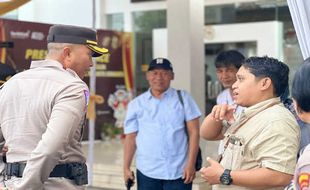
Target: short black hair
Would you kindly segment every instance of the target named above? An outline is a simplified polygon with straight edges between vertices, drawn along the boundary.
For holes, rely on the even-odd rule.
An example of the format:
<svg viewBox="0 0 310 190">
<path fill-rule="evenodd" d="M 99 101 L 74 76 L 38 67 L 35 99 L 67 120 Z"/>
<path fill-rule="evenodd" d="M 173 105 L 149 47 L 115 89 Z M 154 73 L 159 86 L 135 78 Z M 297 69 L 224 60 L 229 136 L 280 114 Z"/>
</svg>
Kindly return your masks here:
<svg viewBox="0 0 310 190">
<path fill-rule="evenodd" d="M 230 50 L 226 51 L 223 51 L 218 54 L 215 60 L 215 66 L 216 68 L 227 67 L 231 65 L 233 65 L 238 69 L 240 68 L 242 64 L 245 59 L 245 58 L 239 51 L 235 50 Z"/>
<path fill-rule="evenodd" d="M 294 76 L 292 87 L 292 95 L 293 99 L 297 102 L 299 108 L 300 107 L 302 111 L 309 112 L 310 112 L 310 84 L 309 80 L 310 72 L 310 58 L 309 56 L 297 70 Z"/>
<path fill-rule="evenodd" d="M 289 87 L 288 83 L 289 77 L 289 67 L 285 64 L 277 59 L 265 56 L 263 57 L 258 57 L 254 56 L 247 59 L 245 61 L 242 66 L 247 69 L 257 78 L 269 77 L 271 79 L 273 86 L 275 90 L 275 94 L 279 97 L 280 97 L 282 101 L 286 99 L 288 95 L 288 91 Z"/>
</svg>

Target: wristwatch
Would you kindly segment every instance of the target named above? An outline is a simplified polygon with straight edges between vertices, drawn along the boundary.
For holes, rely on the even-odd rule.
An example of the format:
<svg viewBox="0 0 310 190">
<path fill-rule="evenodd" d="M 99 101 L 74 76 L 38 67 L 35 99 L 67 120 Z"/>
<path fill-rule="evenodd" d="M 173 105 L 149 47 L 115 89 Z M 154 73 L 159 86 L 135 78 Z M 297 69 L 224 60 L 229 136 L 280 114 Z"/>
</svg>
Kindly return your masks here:
<svg viewBox="0 0 310 190">
<path fill-rule="evenodd" d="M 232 179 L 230 174 L 231 170 L 227 169 L 225 169 L 223 173 L 220 177 L 220 180 L 221 184 L 226 185 L 230 185 L 233 181 L 233 179 Z"/>
</svg>

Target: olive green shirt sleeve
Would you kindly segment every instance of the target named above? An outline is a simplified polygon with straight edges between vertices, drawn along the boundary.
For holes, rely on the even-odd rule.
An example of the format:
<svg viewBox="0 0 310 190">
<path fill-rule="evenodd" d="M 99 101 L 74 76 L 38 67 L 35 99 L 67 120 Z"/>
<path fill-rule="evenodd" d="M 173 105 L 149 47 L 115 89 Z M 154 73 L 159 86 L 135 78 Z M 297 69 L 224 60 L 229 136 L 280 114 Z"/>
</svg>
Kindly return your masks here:
<svg viewBox="0 0 310 190">
<path fill-rule="evenodd" d="M 253 152 L 254 156 L 261 167 L 269 168 L 278 171 L 289 174 L 294 174 L 295 167 L 297 158 L 297 153 L 299 149 L 300 132 L 296 122 L 292 120 L 277 120 L 270 122 L 268 126 L 258 135 L 253 144 L 257 148 Z"/>
</svg>

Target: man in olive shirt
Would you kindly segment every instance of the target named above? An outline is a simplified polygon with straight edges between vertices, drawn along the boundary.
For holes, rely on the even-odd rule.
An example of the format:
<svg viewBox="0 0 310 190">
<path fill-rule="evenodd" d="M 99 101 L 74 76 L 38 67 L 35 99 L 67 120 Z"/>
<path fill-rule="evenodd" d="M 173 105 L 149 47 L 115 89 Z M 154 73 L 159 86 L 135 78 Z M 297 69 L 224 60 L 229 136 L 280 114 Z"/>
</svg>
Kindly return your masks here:
<svg viewBox="0 0 310 190">
<path fill-rule="evenodd" d="M 275 59 L 264 57 L 251 57 L 245 61 L 237 73 L 237 80 L 233 85 L 233 98 L 237 104 L 246 107 L 237 119 L 233 117 L 234 107 L 226 105 L 218 105 L 213 108 L 212 113 L 206 117 L 201 127 L 200 133 L 202 137 L 208 140 L 213 140 L 224 139 L 225 150 L 219 163 L 211 158 L 208 159 L 210 166 L 201 169 L 201 176 L 216 189 L 283 189 L 290 181 L 293 175 L 296 162 L 297 153 L 299 146 L 300 129 L 293 115 L 284 106 L 280 99 L 288 87 L 288 78 L 289 68 L 283 63 Z M 231 125 L 226 131 L 225 125 Z"/>
</svg>

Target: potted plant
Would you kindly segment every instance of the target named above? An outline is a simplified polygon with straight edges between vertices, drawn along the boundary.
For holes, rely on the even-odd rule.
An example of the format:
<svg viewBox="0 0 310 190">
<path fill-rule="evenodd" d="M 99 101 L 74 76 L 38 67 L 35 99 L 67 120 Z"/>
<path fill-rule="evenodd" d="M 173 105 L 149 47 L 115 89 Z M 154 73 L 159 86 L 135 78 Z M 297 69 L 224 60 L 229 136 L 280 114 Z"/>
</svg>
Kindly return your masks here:
<svg viewBox="0 0 310 190">
<path fill-rule="evenodd" d="M 122 133 L 122 129 L 118 127 L 115 126 L 114 123 L 109 122 L 105 122 L 105 124 L 104 122 L 101 128 L 101 139 L 104 140 L 108 140 L 113 139 L 120 135 Z"/>
</svg>

